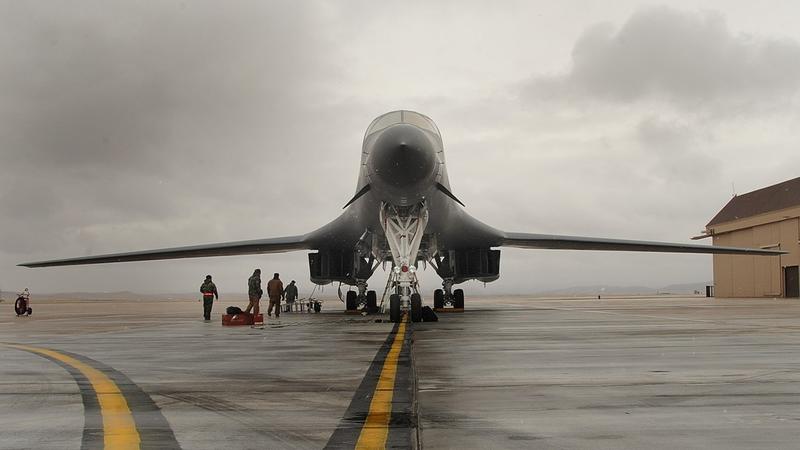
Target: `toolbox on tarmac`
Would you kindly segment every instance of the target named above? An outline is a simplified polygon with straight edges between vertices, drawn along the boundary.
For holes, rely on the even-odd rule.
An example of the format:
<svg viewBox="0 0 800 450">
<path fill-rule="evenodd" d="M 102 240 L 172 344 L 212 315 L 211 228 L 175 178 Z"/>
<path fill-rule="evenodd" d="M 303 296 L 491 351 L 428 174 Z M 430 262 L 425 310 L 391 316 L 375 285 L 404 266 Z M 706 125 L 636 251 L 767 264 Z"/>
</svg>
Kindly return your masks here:
<svg viewBox="0 0 800 450">
<path fill-rule="evenodd" d="M 255 323 L 259 323 L 263 324 L 263 314 L 259 314 L 255 316 L 249 313 L 241 313 L 237 314 L 226 314 L 222 316 L 222 326 L 235 326 L 252 325 Z"/>
</svg>

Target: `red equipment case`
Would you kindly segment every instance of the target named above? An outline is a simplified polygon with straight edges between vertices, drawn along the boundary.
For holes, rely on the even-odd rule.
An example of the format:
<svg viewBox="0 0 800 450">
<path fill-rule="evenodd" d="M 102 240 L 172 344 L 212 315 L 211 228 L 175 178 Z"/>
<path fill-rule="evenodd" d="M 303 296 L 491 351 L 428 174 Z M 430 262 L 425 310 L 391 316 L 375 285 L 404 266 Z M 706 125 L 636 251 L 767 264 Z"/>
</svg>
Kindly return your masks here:
<svg viewBox="0 0 800 450">
<path fill-rule="evenodd" d="M 241 313 L 239 314 L 233 314 L 235 315 L 226 314 L 222 316 L 222 325 L 227 326 L 233 326 L 252 325 L 255 323 L 264 323 L 263 314 L 258 314 L 258 316 L 248 313 Z"/>
</svg>

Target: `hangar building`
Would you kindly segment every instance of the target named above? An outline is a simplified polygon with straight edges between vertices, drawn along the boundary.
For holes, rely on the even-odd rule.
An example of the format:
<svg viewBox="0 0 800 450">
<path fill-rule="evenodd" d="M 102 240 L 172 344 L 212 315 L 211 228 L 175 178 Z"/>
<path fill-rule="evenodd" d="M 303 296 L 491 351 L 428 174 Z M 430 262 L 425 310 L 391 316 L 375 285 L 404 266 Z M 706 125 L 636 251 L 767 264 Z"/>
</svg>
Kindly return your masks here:
<svg viewBox="0 0 800 450">
<path fill-rule="evenodd" d="M 714 290 L 716 297 L 800 297 L 800 275 L 797 270 L 800 265 L 800 178 L 796 178 L 748 193 L 734 196 L 707 224 L 703 237 L 712 236 L 713 245 L 785 250 L 790 253 L 778 257 L 727 255 L 713 255 Z"/>
</svg>

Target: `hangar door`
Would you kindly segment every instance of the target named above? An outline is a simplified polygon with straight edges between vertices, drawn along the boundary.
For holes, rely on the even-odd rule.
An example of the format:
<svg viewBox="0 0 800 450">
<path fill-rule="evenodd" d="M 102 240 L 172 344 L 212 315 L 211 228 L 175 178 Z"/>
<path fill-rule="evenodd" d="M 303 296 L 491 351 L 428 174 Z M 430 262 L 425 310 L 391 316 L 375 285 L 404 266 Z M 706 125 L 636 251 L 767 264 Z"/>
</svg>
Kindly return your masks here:
<svg viewBox="0 0 800 450">
<path fill-rule="evenodd" d="M 790 298 L 796 298 L 800 297 L 800 275 L 798 266 L 788 266 L 784 268 L 785 280 L 785 297 Z"/>
</svg>

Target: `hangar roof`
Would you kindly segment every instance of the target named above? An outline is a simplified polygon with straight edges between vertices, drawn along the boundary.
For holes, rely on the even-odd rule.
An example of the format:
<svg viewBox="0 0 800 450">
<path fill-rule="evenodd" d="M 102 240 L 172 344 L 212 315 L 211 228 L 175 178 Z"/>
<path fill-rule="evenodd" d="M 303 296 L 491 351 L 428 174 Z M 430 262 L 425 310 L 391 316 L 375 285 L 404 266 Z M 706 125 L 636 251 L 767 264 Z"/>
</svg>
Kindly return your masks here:
<svg viewBox="0 0 800 450">
<path fill-rule="evenodd" d="M 711 219 L 707 226 L 719 224 L 800 205 L 800 177 L 744 194 L 735 196 Z"/>
</svg>

